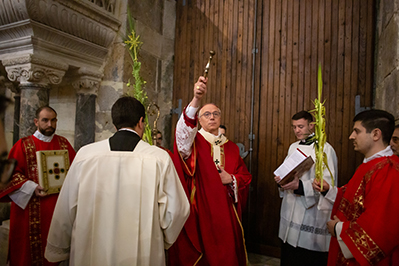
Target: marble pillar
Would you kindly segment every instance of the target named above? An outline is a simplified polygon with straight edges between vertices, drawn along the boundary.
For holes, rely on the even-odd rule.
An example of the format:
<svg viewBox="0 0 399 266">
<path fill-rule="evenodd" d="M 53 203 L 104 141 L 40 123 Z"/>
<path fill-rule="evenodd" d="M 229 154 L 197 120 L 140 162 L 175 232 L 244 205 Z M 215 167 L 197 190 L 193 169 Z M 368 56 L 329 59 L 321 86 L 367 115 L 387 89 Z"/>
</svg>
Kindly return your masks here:
<svg viewBox="0 0 399 266">
<path fill-rule="evenodd" d="M 14 144 L 19 140 L 20 124 L 20 107 L 21 91 L 19 87 L 20 86 L 14 86 L 14 84 L 10 83 L 11 84 L 7 87 L 14 93 L 14 110 L 13 129 L 13 144 Z"/>
<path fill-rule="evenodd" d="M 94 75 L 92 76 L 82 76 L 78 78 L 72 84 L 76 90 L 77 96 L 76 107 L 74 149 L 77 151 L 83 146 L 94 142 L 95 138 L 95 126 L 96 102 L 98 90 L 101 79 L 101 75 Z"/>
<path fill-rule="evenodd" d="M 18 85 L 21 91 L 20 101 L 21 105 L 20 109 L 19 130 L 19 136 L 20 138 L 28 136 L 34 133 L 36 129 L 34 122 L 35 114 L 37 109 L 41 107 L 49 104 L 49 91 L 50 87 L 47 85 L 31 83 L 26 83 Z"/>
<path fill-rule="evenodd" d="M 49 104 L 49 91 L 52 85 L 56 85 L 60 84 L 65 73 L 68 68 L 68 65 L 61 63 L 53 62 L 43 58 L 28 54 L 20 57 L 4 60 L 2 62 L 7 72 L 8 79 L 12 82 L 19 82 L 20 98 L 19 127 L 19 138 L 21 138 L 33 134 L 36 129 L 34 122 L 35 114 L 36 110 L 40 107 Z"/>
</svg>

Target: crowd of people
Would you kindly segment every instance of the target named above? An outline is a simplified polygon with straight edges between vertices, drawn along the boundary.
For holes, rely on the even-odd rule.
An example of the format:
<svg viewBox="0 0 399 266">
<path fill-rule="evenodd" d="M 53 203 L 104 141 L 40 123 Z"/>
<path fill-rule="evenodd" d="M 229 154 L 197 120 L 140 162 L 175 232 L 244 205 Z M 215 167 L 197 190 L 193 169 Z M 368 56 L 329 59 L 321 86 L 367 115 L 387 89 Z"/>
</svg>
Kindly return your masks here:
<svg viewBox="0 0 399 266">
<path fill-rule="evenodd" d="M 0 201 L 11 201 L 8 265 L 163 265 L 234 266 L 249 265 L 241 217 L 246 206 L 249 188 L 252 177 L 239 153 L 239 148 L 226 137 L 225 127 L 221 125 L 222 112 L 216 104 L 201 102 L 207 92 L 207 78 L 200 76 L 193 88 L 193 98 L 185 108 L 177 123 L 173 152 L 162 148 L 162 132 L 156 132 L 156 145 L 152 146 L 142 140 L 146 113 L 143 105 L 133 97 L 123 95 L 111 106 L 111 114 L 116 133 L 110 138 L 84 146 L 76 153 L 66 138 L 55 134 L 57 123 L 57 112 L 49 106 L 39 107 L 33 122 L 37 129 L 33 135 L 22 138 L 7 152 L 2 119 L 0 119 L 0 151 L 2 155 L 0 170 Z M 333 147 L 327 142 L 324 147 L 328 168 L 324 169 L 323 179 L 317 179 L 314 165 L 302 174 L 296 174 L 292 181 L 283 184 L 281 176 L 273 176 L 282 201 L 278 236 L 281 240 L 281 265 L 399 265 L 399 216 L 395 215 L 399 207 L 399 129 L 392 114 L 381 110 L 367 110 L 356 115 L 353 120 L 353 130 L 349 138 L 353 141 L 354 149 L 364 155 L 364 160 L 348 183 L 342 187 L 332 186 L 338 183 L 338 160 Z M 70 166 L 60 193 L 51 193 L 39 184 L 40 165 L 35 152 L 67 150 L 67 159 Z M 313 116 L 307 111 L 300 111 L 292 116 L 292 128 L 297 139 L 289 148 L 287 158 L 298 149 L 306 156 L 316 159 Z M 0 96 L 0 112 L 2 117 L 9 100 Z"/>
</svg>

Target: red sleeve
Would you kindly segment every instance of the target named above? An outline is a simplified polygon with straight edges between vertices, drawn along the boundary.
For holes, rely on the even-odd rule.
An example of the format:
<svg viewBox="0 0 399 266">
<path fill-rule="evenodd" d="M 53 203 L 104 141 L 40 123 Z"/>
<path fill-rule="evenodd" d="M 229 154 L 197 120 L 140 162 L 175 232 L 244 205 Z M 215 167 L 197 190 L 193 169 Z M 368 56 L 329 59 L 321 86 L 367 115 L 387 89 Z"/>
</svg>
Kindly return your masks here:
<svg viewBox="0 0 399 266">
<path fill-rule="evenodd" d="M 361 265 L 375 265 L 386 256 L 391 256 L 392 252 L 399 244 L 399 215 L 394 215 L 399 212 L 399 183 L 397 182 L 399 174 L 399 170 L 398 161 L 384 165 L 386 166 L 379 168 L 371 175 L 370 180 L 365 182 L 365 192 L 363 204 L 363 211 L 360 216 L 351 221 L 344 222 L 341 237 L 350 250 L 357 262 Z M 367 181 L 367 175 L 363 178 Z M 360 203 L 363 200 L 359 199 Z"/>
<path fill-rule="evenodd" d="M 182 114 L 186 123 L 189 127 L 193 128 L 197 126 L 198 116 L 197 112 L 195 116 L 194 119 L 191 119 L 191 118 L 187 116 L 186 111 L 187 106 L 183 111 Z"/>
</svg>

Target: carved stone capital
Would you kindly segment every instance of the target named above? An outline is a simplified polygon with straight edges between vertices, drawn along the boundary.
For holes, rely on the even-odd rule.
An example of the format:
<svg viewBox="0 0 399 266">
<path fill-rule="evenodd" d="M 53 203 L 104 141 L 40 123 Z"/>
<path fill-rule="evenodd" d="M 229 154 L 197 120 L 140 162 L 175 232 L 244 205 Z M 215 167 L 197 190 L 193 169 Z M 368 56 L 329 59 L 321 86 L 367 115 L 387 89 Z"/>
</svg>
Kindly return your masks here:
<svg viewBox="0 0 399 266">
<path fill-rule="evenodd" d="M 62 79 L 65 74 L 65 71 L 49 67 L 28 63 L 28 64 L 17 65 L 11 66 L 7 66 L 6 69 L 9 80 L 13 82 L 17 81 L 22 84 L 27 83 L 35 83 L 47 85 L 49 84 L 56 85 L 61 83 Z"/>
<path fill-rule="evenodd" d="M 83 75 L 76 78 L 72 81 L 72 85 L 76 91 L 77 94 L 80 94 L 97 95 L 101 80 L 101 76 L 100 76 Z"/>
</svg>

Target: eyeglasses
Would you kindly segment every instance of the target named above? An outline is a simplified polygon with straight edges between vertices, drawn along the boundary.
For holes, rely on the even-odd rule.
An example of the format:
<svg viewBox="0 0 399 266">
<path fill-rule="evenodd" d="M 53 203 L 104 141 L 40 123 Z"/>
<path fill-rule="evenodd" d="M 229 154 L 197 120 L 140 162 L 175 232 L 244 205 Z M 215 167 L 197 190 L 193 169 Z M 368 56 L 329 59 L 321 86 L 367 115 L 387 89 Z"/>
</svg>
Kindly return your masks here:
<svg viewBox="0 0 399 266">
<path fill-rule="evenodd" d="M 14 159 L 3 159 L 5 160 L 0 160 L 0 183 L 6 184 L 7 183 L 8 183 L 12 175 L 17 164 L 17 161 Z"/>
<path fill-rule="evenodd" d="M 219 111 L 213 111 L 215 112 L 210 113 L 212 112 L 206 112 L 201 115 L 202 116 L 206 118 L 207 119 L 209 119 L 211 116 L 212 114 L 214 118 L 219 118 L 221 114 Z"/>
</svg>

